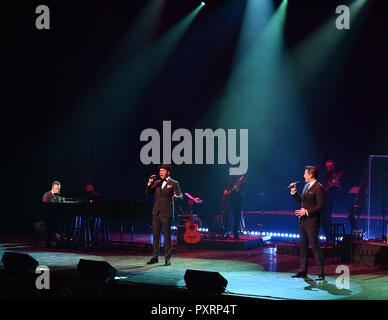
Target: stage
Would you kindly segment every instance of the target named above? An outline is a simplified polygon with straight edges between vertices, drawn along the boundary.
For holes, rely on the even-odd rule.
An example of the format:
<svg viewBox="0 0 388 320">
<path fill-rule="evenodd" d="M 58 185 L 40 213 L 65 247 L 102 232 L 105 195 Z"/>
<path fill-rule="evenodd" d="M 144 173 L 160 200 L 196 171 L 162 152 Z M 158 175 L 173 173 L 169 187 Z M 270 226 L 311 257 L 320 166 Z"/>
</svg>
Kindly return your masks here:
<svg viewBox="0 0 388 320">
<path fill-rule="evenodd" d="M 110 249 L 85 251 L 53 248 L 48 249 L 36 244 L 35 239 L 30 236 L 7 236 L 8 240 L 2 239 L 0 247 L 1 257 L 5 251 L 24 252 L 38 261 L 40 265 L 45 265 L 49 267 L 52 279 L 52 288 L 41 295 L 54 299 L 61 288 L 73 288 L 72 299 L 94 299 L 187 300 L 198 296 L 186 288 L 184 276 L 187 269 L 217 272 L 228 281 L 225 292 L 219 295 L 200 294 L 201 298 L 212 297 L 222 301 L 260 301 L 264 299 L 279 300 L 388 300 L 388 271 L 380 268 L 353 264 L 345 264 L 350 270 L 350 289 L 336 287 L 336 282 L 339 275 L 335 270 L 340 264 L 337 259 L 327 258 L 325 262 L 326 280 L 319 282 L 314 281 L 316 273 L 313 259 L 311 259 L 308 279 L 296 279 L 290 277 L 297 271 L 299 257 L 279 254 L 276 243 L 265 243 L 252 249 L 238 250 L 205 249 L 201 247 L 189 247 L 184 244 L 178 244 L 171 261 L 171 266 L 164 266 L 164 260 L 161 254 L 158 264 L 150 265 L 145 264 L 151 256 L 146 247 L 117 246 Z M 77 265 L 80 259 L 106 261 L 118 270 L 114 280 L 102 283 L 86 282 L 80 279 L 77 270 Z M 1 263 L 2 279 L 5 271 Z M 51 295 L 47 292 L 51 290 Z"/>
<path fill-rule="evenodd" d="M 0 300 L 126 300 L 108 312 L 110 318 L 119 310 L 132 319 L 148 303 L 202 301 L 265 303 L 272 304 L 270 316 L 280 318 L 279 311 L 292 315 L 290 308 L 278 308 L 271 300 L 300 300 L 303 304 L 295 314 L 306 314 L 305 301 L 388 300 L 388 146 L 387 43 L 386 39 L 388 1 L 370 0 L 291 1 L 283 0 L 192 0 L 74 1 L 45 2 L 6 1 L 3 18 L 5 27 L 3 76 L 6 80 L 2 104 L 2 196 L 0 220 L 0 257 L 13 257 L 13 265 L 0 260 Z M 304 233 L 311 240 L 318 239 L 323 248 L 325 281 L 314 281 L 319 271 L 310 251 L 308 278 L 291 278 L 299 269 L 299 238 L 305 240 Z M 228 281 L 224 292 L 192 291 L 185 278 L 188 270 L 216 274 Z M 107 262 L 117 274 L 108 280 L 84 279 L 77 268 L 81 259 Z M 169 233 L 173 232 L 171 266 L 165 266 L 162 249 L 158 263 L 150 265 L 153 233 Z M 39 289 L 35 264 L 27 275 L 16 273 L 29 261 L 49 268 L 49 289 Z M 99 311 L 106 304 L 100 302 L 97 307 L 59 308 L 48 316 L 59 317 L 63 308 L 79 318 L 78 309 Z M 313 308 L 318 313 L 326 309 L 332 317 L 341 318 L 340 309 L 349 314 L 350 308 L 323 308 Z M 254 311 L 239 319 L 267 316 L 267 312 L 255 305 Z M 69 242 L 46 248 L 46 241 L 62 237 Z M 202 241 L 190 245 L 184 242 L 183 229 L 187 239 L 197 239 L 200 231 Z M 325 239 L 341 240 L 340 246 L 325 246 Z M 215 285 L 198 274 L 197 285 Z M 49 314 L 34 304 L 29 313 Z M 226 232 L 233 232 L 230 240 L 220 237 Z M 21 262 L 13 252 L 26 254 Z M 241 230 L 240 241 L 232 236 Z M 365 309 L 376 313 L 384 308 Z"/>
</svg>

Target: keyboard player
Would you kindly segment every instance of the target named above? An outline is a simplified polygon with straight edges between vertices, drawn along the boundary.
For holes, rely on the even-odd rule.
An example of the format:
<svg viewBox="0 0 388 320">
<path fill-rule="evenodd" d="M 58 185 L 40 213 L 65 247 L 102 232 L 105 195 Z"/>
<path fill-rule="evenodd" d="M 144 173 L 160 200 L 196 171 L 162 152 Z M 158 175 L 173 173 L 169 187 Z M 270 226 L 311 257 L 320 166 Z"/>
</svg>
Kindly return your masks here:
<svg viewBox="0 0 388 320">
<path fill-rule="evenodd" d="M 61 236 L 63 229 L 63 221 L 58 221 L 57 217 L 46 216 L 45 219 L 46 242 L 46 246 L 51 246 L 53 241 L 56 245 L 61 240 Z M 42 198 L 42 203 L 63 203 L 65 199 L 60 196 L 61 183 L 57 180 L 51 183 L 51 190 L 45 193 Z"/>
<path fill-rule="evenodd" d="M 51 186 L 51 190 L 45 193 L 42 198 L 42 202 L 47 203 L 58 203 L 63 202 L 63 199 L 59 194 L 61 187 L 61 185 L 59 181 L 54 181 Z"/>
</svg>

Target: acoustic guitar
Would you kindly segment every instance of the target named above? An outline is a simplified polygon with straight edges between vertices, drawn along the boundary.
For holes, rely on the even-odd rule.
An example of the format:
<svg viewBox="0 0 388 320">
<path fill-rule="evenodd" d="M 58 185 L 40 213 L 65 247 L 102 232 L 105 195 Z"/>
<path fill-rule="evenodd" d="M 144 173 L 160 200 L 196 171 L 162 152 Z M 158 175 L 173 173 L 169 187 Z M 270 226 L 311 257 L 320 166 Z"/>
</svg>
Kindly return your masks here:
<svg viewBox="0 0 388 320">
<path fill-rule="evenodd" d="M 198 225 L 197 223 L 193 223 L 193 200 L 189 199 L 190 213 L 190 219 L 189 221 L 185 223 L 184 241 L 189 244 L 194 244 L 198 243 L 201 239 L 201 236 L 198 230 Z"/>
</svg>

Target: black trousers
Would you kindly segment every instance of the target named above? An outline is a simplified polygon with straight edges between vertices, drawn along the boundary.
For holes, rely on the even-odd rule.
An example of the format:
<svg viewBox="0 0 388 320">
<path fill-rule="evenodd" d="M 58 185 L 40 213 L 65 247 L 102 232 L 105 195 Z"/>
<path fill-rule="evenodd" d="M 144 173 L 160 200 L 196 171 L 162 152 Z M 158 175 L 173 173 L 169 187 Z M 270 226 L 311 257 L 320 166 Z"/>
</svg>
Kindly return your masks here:
<svg viewBox="0 0 388 320">
<path fill-rule="evenodd" d="M 172 251 L 171 231 L 172 219 L 167 217 L 162 217 L 158 215 L 154 215 L 152 218 L 153 240 L 153 257 L 156 258 L 159 256 L 160 244 L 161 235 L 160 231 L 162 230 L 164 237 L 164 259 L 170 259 Z"/>
<path fill-rule="evenodd" d="M 313 253 L 317 266 L 318 270 L 318 274 L 324 275 L 324 269 L 323 254 L 319 244 L 318 237 L 320 225 L 318 217 L 317 219 L 311 218 L 307 218 L 300 222 L 299 226 L 300 242 L 300 268 L 298 272 L 307 273 L 308 269 L 308 245 L 311 244 L 312 249 Z"/>
<path fill-rule="evenodd" d="M 233 232 L 233 233 L 237 238 L 240 227 L 241 217 L 241 208 L 239 207 L 231 207 L 226 210 L 223 218 L 224 220 L 224 229 L 225 233 L 229 233 Z"/>
<path fill-rule="evenodd" d="M 330 228 L 332 215 L 332 211 L 334 204 L 334 202 L 326 201 L 324 211 L 322 212 L 321 221 L 322 230 L 324 234 L 326 237 L 326 239 L 331 241 Z"/>
</svg>

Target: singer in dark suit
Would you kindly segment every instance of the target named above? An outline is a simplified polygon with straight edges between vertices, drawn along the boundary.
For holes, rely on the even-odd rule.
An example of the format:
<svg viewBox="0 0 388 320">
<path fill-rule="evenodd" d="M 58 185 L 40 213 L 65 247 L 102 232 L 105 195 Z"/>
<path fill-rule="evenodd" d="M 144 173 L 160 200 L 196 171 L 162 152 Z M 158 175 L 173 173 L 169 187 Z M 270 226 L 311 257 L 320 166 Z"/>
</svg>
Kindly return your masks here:
<svg viewBox="0 0 388 320">
<path fill-rule="evenodd" d="M 172 169 L 170 164 L 162 164 L 159 170 L 160 180 L 154 181 L 156 175 L 150 177 L 146 189 L 146 195 L 154 193 L 154 204 L 152 212 L 153 245 L 153 252 L 151 260 L 148 261 L 147 264 L 153 264 L 158 262 L 160 243 L 160 229 L 162 229 L 164 237 L 164 251 L 165 265 L 168 266 L 172 263 L 170 262 L 172 249 L 171 236 L 171 227 L 174 216 L 174 199 L 183 198 L 178 181 L 172 179 L 170 176 Z"/>
<path fill-rule="evenodd" d="M 324 270 L 323 255 L 319 244 L 318 237 L 320 225 L 320 215 L 325 205 L 325 191 L 323 186 L 316 180 L 318 176 L 318 168 L 311 166 L 306 166 L 305 169 L 304 176 L 306 184 L 301 195 L 296 190 L 296 184 L 291 187 L 291 194 L 297 202 L 301 205 L 301 209 L 295 212 L 299 218 L 300 250 L 300 268 L 296 275 L 292 276 L 298 278 L 307 276 L 308 266 L 308 245 L 311 244 L 313 253 L 315 258 L 318 270 L 318 275 L 316 281 L 325 280 Z"/>
</svg>

